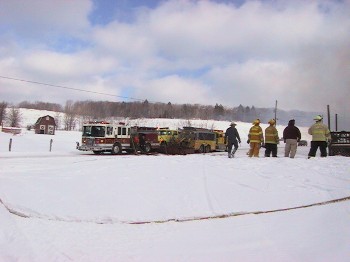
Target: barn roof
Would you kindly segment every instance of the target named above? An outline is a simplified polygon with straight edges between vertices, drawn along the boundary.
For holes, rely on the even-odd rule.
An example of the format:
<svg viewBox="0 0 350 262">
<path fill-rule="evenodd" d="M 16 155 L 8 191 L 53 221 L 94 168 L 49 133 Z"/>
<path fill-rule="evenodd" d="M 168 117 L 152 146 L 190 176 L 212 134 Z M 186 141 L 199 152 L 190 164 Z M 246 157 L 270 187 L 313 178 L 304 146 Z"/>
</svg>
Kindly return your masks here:
<svg viewBox="0 0 350 262">
<path fill-rule="evenodd" d="M 39 124 L 43 118 L 49 117 L 53 119 L 54 120 L 54 124 L 56 125 L 55 121 L 53 117 L 49 115 L 44 115 L 46 116 L 39 117 L 36 122 L 35 125 Z"/>
</svg>

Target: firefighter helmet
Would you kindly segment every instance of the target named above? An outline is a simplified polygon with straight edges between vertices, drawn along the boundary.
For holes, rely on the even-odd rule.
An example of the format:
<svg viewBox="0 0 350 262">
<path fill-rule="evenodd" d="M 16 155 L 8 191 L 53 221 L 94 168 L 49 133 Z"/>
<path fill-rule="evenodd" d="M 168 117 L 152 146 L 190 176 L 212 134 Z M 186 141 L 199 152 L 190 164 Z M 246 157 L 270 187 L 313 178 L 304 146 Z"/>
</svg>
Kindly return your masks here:
<svg viewBox="0 0 350 262">
<path fill-rule="evenodd" d="M 274 125 L 276 123 L 274 119 L 270 119 L 268 122 L 269 124 Z"/>
<path fill-rule="evenodd" d="M 252 124 L 255 125 L 261 124 L 260 123 L 260 119 L 255 119 L 257 120 L 254 120 Z"/>
<path fill-rule="evenodd" d="M 235 122 L 231 122 L 230 126 L 236 126 L 237 124 Z"/>
<path fill-rule="evenodd" d="M 323 117 L 321 115 L 317 115 L 314 119 L 314 120 L 319 121 L 323 120 Z"/>
</svg>

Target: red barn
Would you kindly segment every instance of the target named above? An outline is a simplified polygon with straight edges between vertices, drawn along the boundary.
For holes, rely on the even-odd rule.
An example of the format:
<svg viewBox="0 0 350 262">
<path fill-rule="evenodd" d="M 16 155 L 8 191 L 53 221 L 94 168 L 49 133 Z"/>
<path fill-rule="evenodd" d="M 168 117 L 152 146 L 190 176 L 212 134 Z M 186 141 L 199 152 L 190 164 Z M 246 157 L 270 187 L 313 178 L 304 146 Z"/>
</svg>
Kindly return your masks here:
<svg viewBox="0 0 350 262">
<path fill-rule="evenodd" d="M 39 117 L 34 126 L 35 132 L 37 134 L 47 134 L 54 135 L 55 133 L 56 126 L 55 119 L 52 117 L 48 115 L 45 116 L 41 117 Z"/>
</svg>

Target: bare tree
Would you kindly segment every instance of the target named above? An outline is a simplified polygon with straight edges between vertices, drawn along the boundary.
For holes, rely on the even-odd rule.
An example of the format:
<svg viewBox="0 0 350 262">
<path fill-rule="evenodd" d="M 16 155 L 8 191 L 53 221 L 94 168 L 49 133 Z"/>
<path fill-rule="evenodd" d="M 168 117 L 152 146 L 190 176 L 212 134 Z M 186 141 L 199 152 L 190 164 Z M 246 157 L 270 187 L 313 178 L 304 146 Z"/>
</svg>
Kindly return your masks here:
<svg viewBox="0 0 350 262">
<path fill-rule="evenodd" d="M 8 113 L 7 119 L 9 123 L 10 127 L 19 127 L 22 117 L 19 109 L 18 108 L 12 107 Z"/>
<path fill-rule="evenodd" d="M 6 109 L 8 105 L 6 102 L 1 102 L 0 105 L 0 125 L 3 125 L 3 123 L 6 118 Z"/>
<path fill-rule="evenodd" d="M 75 128 L 76 120 L 76 114 L 74 108 L 74 103 L 72 100 L 68 100 L 65 105 L 64 112 L 65 112 L 64 119 L 64 128 L 69 131 L 74 129 Z"/>
<path fill-rule="evenodd" d="M 56 129 L 60 129 L 61 127 L 61 123 L 62 113 L 58 112 L 56 112 L 54 117 L 56 125 Z"/>
</svg>

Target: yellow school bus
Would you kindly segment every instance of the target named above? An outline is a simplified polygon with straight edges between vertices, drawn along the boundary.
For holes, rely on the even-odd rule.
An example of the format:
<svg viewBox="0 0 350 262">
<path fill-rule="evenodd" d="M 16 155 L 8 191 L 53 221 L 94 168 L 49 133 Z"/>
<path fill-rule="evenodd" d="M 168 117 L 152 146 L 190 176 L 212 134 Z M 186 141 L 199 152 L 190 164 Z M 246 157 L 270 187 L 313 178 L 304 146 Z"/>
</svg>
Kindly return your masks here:
<svg viewBox="0 0 350 262">
<path fill-rule="evenodd" d="M 189 146 L 193 148 L 196 152 L 202 153 L 206 153 L 211 152 L 216 150 L 216 133 L 208 129 L 191 127 L 183 127 L 179 135 L 179 138 L 188 141 Z"/>
<path fill-rule="evenodd" d="M 216 150 L 219 151 L 226 151 L 227 149 L 227 144 L 225 142 L 225 134 L 223 130 L 213 130 L 216 135 Z"/>
</svg>

